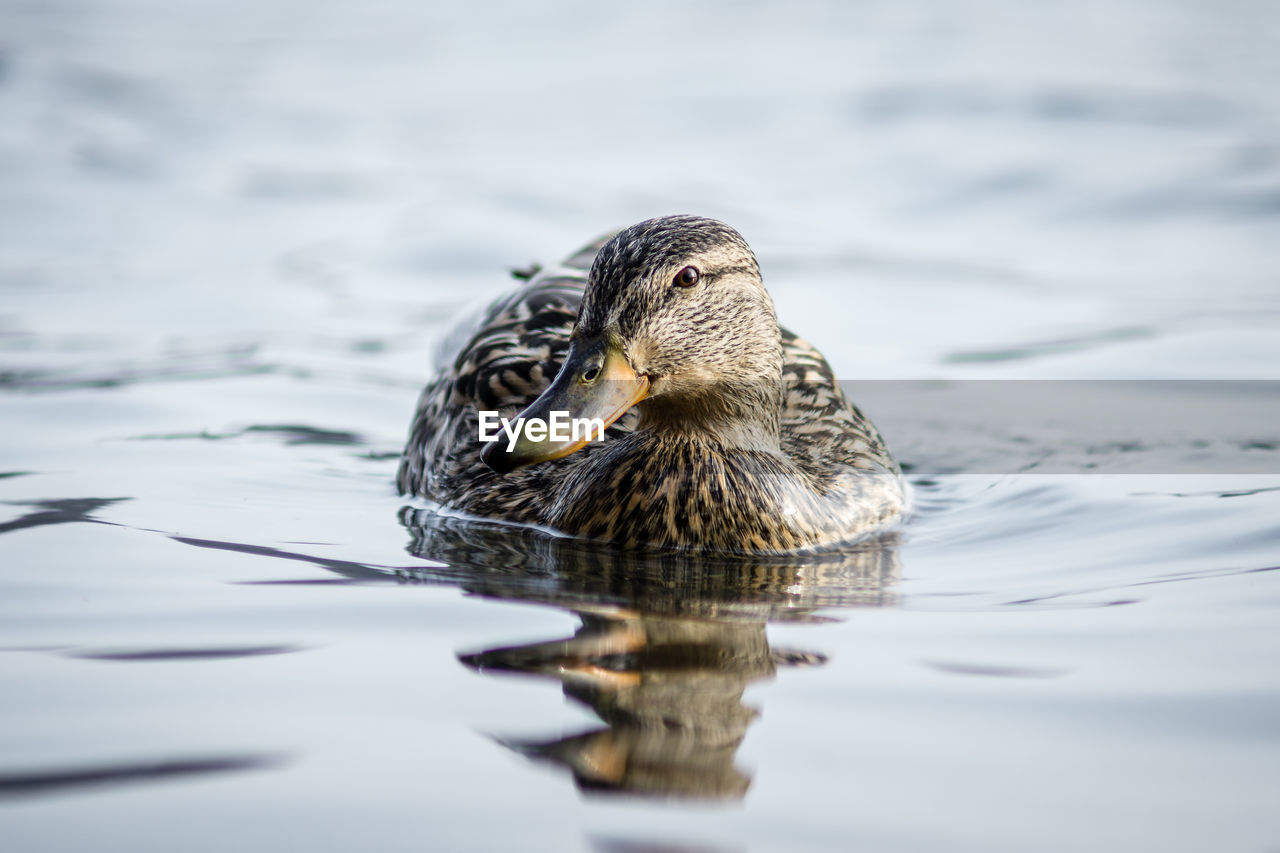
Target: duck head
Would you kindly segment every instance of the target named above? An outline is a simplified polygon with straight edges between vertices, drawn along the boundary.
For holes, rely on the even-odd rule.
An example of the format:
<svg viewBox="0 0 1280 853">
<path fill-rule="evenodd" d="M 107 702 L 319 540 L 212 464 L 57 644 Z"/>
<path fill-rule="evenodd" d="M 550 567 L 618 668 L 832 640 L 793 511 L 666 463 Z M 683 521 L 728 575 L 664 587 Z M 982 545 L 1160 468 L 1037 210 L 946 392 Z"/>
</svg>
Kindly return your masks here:
<svg viewBox="0 0 1280 853">
<path fill-rule="evenodd" d="M 639 429 L 679 431 L 737 446 L 777 445 L 781 404 L 782 347 L 774 306 L 762 283 L 755 255 L 738 232 L 719 221 L 693 216 L 671 216 L 644 221 L 621 231 L 600 249 L 593 263 L 565 361 L 549 388 L 519 416 L 550 422 L 553 412 L 565 412 L 570 419 L 597 419 L 606 426 L 637 405 L 640 415 Z M 530 440 L 523 431 L 513 447 L 506 442 L 491 442 L 481 455 L 486 464 L 501 474 L 523 465 L 569 456 L 587 443 L 579 431 L 568 441 Z"/>
</svg>

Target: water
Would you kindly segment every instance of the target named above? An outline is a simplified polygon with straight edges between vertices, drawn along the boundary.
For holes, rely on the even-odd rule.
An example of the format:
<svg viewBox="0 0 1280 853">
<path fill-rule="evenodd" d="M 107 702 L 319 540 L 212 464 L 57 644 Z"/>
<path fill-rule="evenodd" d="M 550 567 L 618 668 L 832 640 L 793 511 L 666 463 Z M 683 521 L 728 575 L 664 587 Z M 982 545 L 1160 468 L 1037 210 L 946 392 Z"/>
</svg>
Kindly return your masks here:
<svg viewBox="0 0 1280 853">
<path fill-rule="evenodd" d="M 0 680 L 0 835 L 6 850 L 318 849 L 563 850 L 1273 849 L 1280 841 L 1274 798 L 1280 778 L 1280 487 L 1273 413 L 1279 359 L 1280 13 L 1261 3 L 824 3 L 459 8 L 415 3 L 10 2 L 0 8 Z M 820 346 L 912 470 L 918 511 L 899 539 L 832 564 L 749 566 L 621 561 L 566 545 L 421 521 L 390 489 L 397 455 L 436 342 L 458 311 L 507 287 L 503 269 L 561 257 L 600 231 L 678 210 L 721 217 L 755 246 L 783 321 Z M 1067 426 L 1041 413 L 1045 388 L 1084 389 Z M 996 384 L 897 385 L 902 380 L 1029 380 Z"/>
</svg>

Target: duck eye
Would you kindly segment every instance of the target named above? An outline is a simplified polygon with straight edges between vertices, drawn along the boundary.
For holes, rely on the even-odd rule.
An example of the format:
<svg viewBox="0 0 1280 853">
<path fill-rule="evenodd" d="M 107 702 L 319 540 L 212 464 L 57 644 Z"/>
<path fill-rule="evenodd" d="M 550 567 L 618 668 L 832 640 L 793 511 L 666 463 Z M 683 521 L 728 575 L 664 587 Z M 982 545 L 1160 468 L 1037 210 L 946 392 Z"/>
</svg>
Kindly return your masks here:
<svg viewBox="0 0 1280 853">
<path fill-rule="evenodd" d="M 680 287 L 691 287 L 699 282 L 700 276 L 699 271 L 693 266 L 686 266 L 676 275 L 673 284 Z"/>
</svg>

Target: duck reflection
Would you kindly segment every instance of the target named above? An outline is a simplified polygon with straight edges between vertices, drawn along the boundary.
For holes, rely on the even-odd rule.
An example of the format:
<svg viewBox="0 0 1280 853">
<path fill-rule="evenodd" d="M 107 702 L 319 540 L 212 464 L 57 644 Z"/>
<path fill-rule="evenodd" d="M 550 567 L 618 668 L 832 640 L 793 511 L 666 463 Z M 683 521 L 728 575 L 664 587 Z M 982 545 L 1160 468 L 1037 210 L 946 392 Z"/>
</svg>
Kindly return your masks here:
<svg viewBox="0 0 1280 853">
<path fill-rule="evenodd" d="M 773 676 L 776 663 L 765 635 L 763 622 L 716 622 L 623 611 L 600 614 L 575 609 L 583 624 L 573 637 L 564 640 L 496 649 L 460 657 L 463 663 L 481 672 L 520 672 L 561 681 L 566 695 L 592 708 L 606 727 L 558 740 L 505 741 L 508 746 L 530 757 L 546 759 L 569 768 L 582 791 L 724 798 L 743 796 L 750 779 L 733 765 L 733 756 L 757 711 L 742 704 L 743 690 L 752 682 Z"/>
<path fill-rule="evenodd" d="M 455 583 L 472 593 L 503 600 L 556 606 L 577 615 L 582 625 L 571 637 L 459 655 L 460 662 L 482 674 L 516 673 L 560 682 L 565 695 L 591 708 L 604 725 L 566 738 L 503 739 L 502 744 L 524 755 L 568 768 L 583 793 L 729 800 L 743 798 L 752 779 L 734 764 L 735 754 L 758 711 L 742 702 L 748 685 L 772 678 L 779 667 L 821 665 L 826 657 L 816 652 L 771 648 L 766 632 L 769 621 L 825 621 L 817 609 L 890 604 L 899 566 L 893 543 L 881 541 L 841 555 L 795 559 L 711 559 L 673 554 L 636 555 L 549 536 L 537 531 L 471 523 L 407 507 L 400 517 L 412 536 L 411 551 L 417 556 L 446 564 L 403 573 L 406 580 Z"/>
</svg>

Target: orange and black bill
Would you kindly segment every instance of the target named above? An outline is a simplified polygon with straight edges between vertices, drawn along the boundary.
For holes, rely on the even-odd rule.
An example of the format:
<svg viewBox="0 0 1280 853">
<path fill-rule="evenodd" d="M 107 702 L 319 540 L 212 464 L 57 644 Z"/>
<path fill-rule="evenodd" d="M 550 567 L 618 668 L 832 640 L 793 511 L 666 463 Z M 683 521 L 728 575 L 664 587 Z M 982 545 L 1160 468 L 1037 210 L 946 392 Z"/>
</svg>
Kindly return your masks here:
<svg viewBox="0 0 1280 853">
<path fill-rule="evenodd" d="M 518 435 L 513 443 L 504 433 L 486 446 L 481 455 L 485 464 L 498 473 L 506 473 L 518 467 L 565 457 L 582 448 L 598 431 L 588 426 L 593 423 L 607 427 L 649 394 L 648 377 L 636 373 L 617 344 L 606 339 L 591 341 L 573 341 L 561 369 L 547 390 L 517 417 Z M 561 425 L 560 436 L 553 437 L 549 428 L 554 423 Z"/>
</svg>

